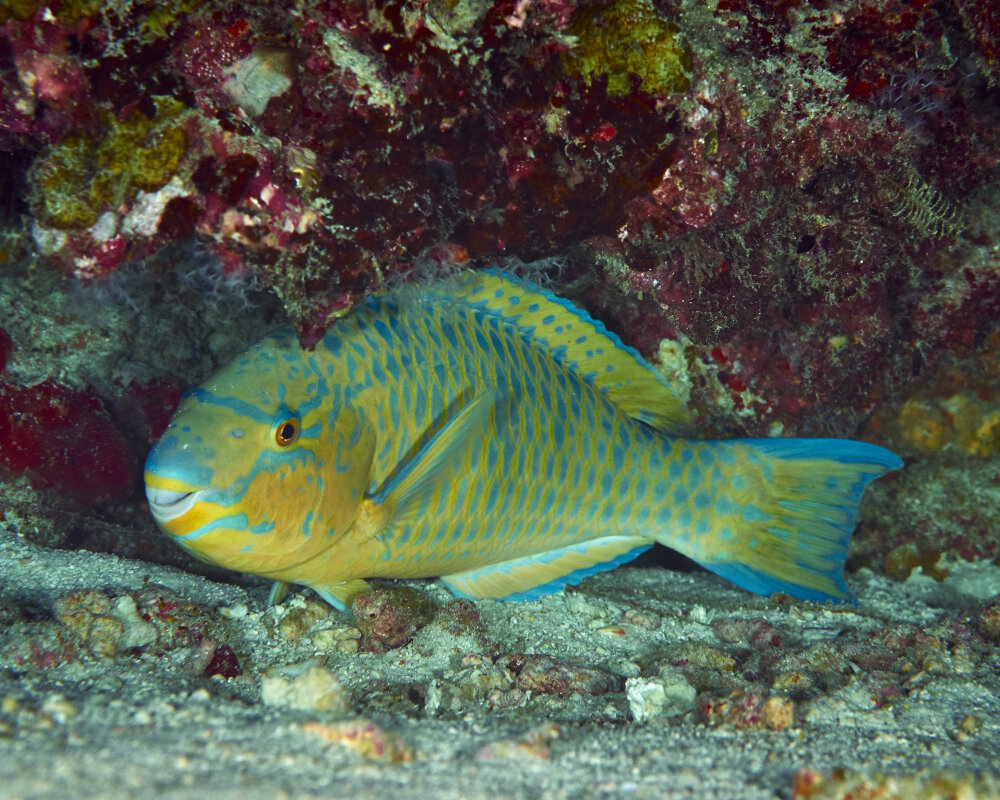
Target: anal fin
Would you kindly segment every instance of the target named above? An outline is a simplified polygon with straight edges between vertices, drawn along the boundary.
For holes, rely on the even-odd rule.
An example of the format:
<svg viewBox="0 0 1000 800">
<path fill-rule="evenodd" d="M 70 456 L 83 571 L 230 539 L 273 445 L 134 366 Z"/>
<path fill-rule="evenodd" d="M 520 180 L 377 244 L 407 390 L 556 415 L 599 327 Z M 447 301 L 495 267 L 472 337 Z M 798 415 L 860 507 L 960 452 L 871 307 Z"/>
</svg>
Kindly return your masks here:
<svg viewBox="0 0 1000 800">
<path fill-rule="evenodd" d="M 484 598 L 512 600 L 527 600 L 557 592 L 567 585 L 575 585 L 589 575 L 612 569 L 636 557 L 651 546 L 651 541 L 643 537 L 610 536 L 603 538 L 574 544 L 558 549 L 441 577 L 442 583 L 456 596 L 479 599 Z"/>
</svg>

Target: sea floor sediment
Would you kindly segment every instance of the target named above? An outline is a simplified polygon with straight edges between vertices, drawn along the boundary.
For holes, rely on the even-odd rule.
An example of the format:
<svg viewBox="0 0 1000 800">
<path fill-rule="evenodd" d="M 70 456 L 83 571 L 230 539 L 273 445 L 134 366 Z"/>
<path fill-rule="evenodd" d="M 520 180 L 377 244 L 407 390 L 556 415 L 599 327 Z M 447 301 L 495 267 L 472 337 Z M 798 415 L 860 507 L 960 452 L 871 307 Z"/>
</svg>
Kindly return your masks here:
<svg viewBox="0 0 1000 800">
<path fill-rule="evenodd" d="M 995 597 L 1000 571 L 995 564 L 959 564 L 941 582 L 918 574 L 901 583 L 863 570 L 848 579 L 859 603 L 836 606 L 750 596 L 707 574 L 674 572 L 660 567 L 626 567 L 592 578 L 568 592 L 521 604 L 457 601 L 432 582 L 384 583 L 365 620 L 334 611 L 305 591 L 265 610 L 266 584 L 224 584 L 180 569 L 105 554 L 40 548 L 6 526 L 0 533 L 0 791 L 2 797 L 380 797 L 404 791 L 408 797 L 654 797 L 658 798 L 997 797 L 1000 768 L 1000 612 Z"/>
</svg>

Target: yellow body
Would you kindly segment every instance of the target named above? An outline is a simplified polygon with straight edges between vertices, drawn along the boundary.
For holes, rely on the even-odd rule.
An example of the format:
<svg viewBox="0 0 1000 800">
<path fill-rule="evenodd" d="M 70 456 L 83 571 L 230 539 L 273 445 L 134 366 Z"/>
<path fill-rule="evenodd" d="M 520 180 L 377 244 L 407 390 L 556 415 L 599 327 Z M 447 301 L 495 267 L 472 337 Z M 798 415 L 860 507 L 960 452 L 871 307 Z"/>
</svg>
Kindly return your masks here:
<svg viewBox="0 0 1000 800">
<path fill-rule="evenodd" d="M 809 598 L 846 597 L 841 569 L 858 497 L 867 482 L 899 461 L 881 448 L 843 440 L 701 441 L 673 436 L 688 433 L 689 420 L 681 402 L 655 372 L 595 322 L 562 300 L 497 275 L 481 273 L 391 298 L 373 298 L 342 319 L 313 352 L 302 351 L 288 328 L 269 335 L 187 397 L 147 463 L 146 480 L 151 506 L 160 526 L 196 555 L 231 568 L 312 587 L 338 606 L 349 602 L 369 577 L 439 577 L 457 594 L 475 597 L 530 597 L 624 562 L 660 540 L 753 591 L 783 591 Z"/>
</svg>

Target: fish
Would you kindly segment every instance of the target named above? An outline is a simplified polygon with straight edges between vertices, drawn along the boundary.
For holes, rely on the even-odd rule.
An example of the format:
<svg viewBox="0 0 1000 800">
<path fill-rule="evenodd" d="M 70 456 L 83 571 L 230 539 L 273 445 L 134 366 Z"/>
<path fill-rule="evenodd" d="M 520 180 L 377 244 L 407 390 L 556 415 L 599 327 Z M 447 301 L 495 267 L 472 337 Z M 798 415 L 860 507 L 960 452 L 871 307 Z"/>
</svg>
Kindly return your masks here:
<svg viewBox="0 0 1000 800">
<path fill-rule="evenodd" d="M 155 521 L 176 543 L 203 561 L 274 580 L 269 602 L 278 602 L 292 586 L 308 586 L 333 606 L 346 611 L 373 579 L 438 578 L 455 596 L 476 599 L 531 600 L 626 563 L 659 542 L 751 593 L 782 593 L 805 601 L 852 600 L 842 571 L 862 492 L 871 481 L 903 464 L 893 452 L 866 442 L 831 438 L 701 439 L 682 391 L 585 311 L 533 283 L 493 269 L 475 271 L 373 295 L 351 308 L 310 351 L 302 348 L 291 326 L 265 336 L 185 397 L 145 463 L 146 496 Z"/>
</svg>

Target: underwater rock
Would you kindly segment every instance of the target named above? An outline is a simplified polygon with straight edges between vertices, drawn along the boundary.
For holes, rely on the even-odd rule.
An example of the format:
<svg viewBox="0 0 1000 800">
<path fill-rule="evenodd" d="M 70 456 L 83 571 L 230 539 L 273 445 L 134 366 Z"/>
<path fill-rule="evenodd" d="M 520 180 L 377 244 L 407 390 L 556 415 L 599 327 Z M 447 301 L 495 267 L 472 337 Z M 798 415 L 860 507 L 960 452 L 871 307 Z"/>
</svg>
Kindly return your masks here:
<svg viewBox="0 0 1000 800">
<path fill-rule="evenodd" d="M 284 707 L 305 711 L 326 712 L 336 715 L 347 713 L 350 709 L 349 698 L 341 683 L 333 673 L 318 664 L 302 664 L 275 668 L 268 671 L 261 677 L 261 700 L 265 705 Z"/>
</svg>

